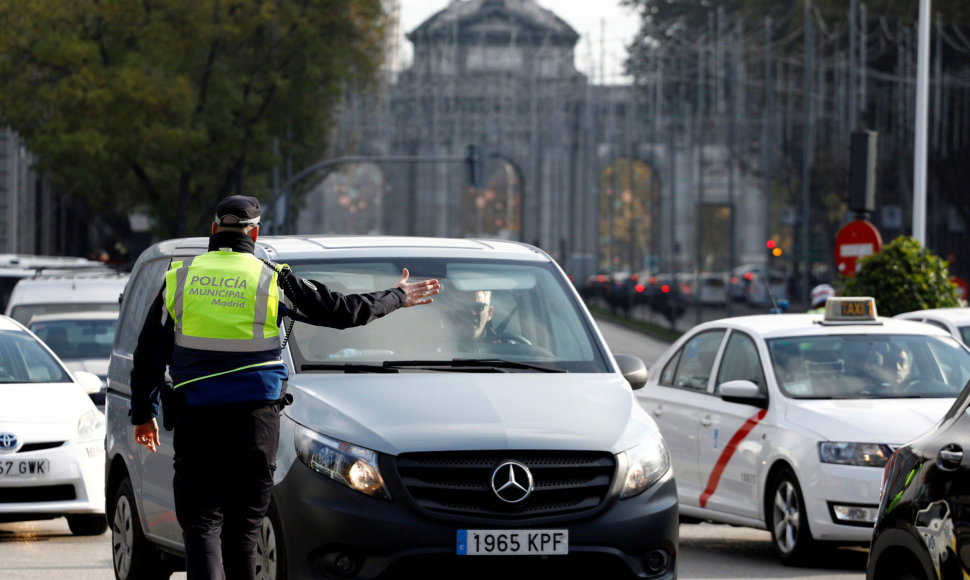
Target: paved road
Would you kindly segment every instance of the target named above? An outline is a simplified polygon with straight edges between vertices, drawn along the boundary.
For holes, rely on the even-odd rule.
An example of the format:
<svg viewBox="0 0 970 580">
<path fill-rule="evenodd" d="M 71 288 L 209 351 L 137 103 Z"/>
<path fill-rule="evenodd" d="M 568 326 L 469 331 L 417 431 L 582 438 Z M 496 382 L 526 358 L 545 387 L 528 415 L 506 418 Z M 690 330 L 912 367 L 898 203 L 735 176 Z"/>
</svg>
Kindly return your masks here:
<svg viewBox="0 0 970 580">
<path fill-rule="evenodd" d="M 681 526 L 679 576 L 681 580 L 709 579 L 730 580 L 759 578 L 770 580 L 864 580 L 866 551 L 861 549 L 838 549 L 820 560 L 817 568 L 788 568 L 779 563 L 772 552 L 767 532 L 712 524 L 686 524 Z M 65 519 L 0 524 L 0 577 L 4 580 L 47 580 L 65 578 L 72 580 L 111 580 L 113 576 L 111 563 L 110 533 L 95 537 L 79 538 L 70 535 Z M 183 572 L 171 575 L 174 580 L 185 580 Z"/>
</svg>

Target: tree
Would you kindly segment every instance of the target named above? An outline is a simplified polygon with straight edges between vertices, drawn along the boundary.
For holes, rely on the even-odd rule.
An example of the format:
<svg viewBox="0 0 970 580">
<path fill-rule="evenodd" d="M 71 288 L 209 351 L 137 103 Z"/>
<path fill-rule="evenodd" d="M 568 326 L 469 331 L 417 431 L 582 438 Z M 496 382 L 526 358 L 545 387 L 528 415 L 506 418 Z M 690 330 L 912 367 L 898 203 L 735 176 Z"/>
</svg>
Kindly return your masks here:
<svg viewBox="0 0 970 580">
<path fill-rule="evenodd" d="M 133 209 L 143 209 L 156 219 L 156 235 L 166 237 L 205 233 L 219 198 L 238 193 L 265 198 L 269 169 L 281 159 L 273 156 L 273 139 L 279 138 L 281 152 L 304 165 L 316 160 L 324 147 L 335 105 L 349 83 L 368 83 L 379 65 L 383 23 L 380 0 L 276 1 L 159 0 L 3 0 L 0 9 L 0 122 L 18 132 L 39 160 L 38 168 L 61 188 L 99 212 L 125 217 Z"/>
<path fill-rule="evenodd" d="M 900 236 L 876 253 L 860 259 L 858 265 L 860 269 L 854 277 L 844 278 L 841 294 L 847 296 L 870 296 L 876 299 L 878 314 L 885 316 L 891 316 L 899 313 L 930 308 L 960 306 L 956 285 L 951 281 L 946 262 L 921 246 L 915 239 L 907 236 Z"/>
</svg>

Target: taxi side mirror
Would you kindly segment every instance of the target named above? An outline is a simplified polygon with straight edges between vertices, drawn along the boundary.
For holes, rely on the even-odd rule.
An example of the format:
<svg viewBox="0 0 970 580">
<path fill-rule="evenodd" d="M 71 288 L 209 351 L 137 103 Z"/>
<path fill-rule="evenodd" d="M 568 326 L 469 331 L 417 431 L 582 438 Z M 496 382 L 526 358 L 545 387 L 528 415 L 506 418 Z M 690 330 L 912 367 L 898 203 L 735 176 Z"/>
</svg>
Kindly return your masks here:
<svg viewBox="0 0 970 580">
<path fill-rule="evenodd" d="M 613 354 L 623 377 L 630 383 L 632 390 L 637 390 L 643 387 L 647 381 L 648 373 L 645 363 L 638 357 L 630 355 L 618 354 Z"/>
<path fill-rule="evenodd" d="M 96 375 L 86 371 L 75 371 L 74 373 L 75 377 L 86 393 L 90 395 L 100 393 L 102 386 L 102 380 Z"/>
<path fill-rule="evenodd" d="M 733 380 L 723 383 L 718 386 L 718 393 L 722 400 L 730 402 L 754 406 L 767 409 L 768 403 L 768 398 L 754 382 L 746 380 Z"/>
</svg>

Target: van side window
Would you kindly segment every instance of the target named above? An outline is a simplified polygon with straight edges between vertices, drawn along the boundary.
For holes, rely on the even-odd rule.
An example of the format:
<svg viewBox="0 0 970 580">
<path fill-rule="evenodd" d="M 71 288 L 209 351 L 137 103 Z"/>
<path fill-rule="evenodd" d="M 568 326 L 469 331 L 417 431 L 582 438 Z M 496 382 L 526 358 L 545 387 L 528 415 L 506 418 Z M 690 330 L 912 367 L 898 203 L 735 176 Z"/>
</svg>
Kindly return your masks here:
<svg viewBox="0 0 970 580">
<path fill-rule="evenodd" d="M 160 257 L 132 273 L 125 290 L 120 318 L 117 328 L 116 347 L 123 353 L 132 354 L 137 344 L 137 340 L 142 328 L 147 311 L 160 290 L 164 280 L 164 273 L 168 268 L 170 261 L 168 257 Z"/>
</svg>

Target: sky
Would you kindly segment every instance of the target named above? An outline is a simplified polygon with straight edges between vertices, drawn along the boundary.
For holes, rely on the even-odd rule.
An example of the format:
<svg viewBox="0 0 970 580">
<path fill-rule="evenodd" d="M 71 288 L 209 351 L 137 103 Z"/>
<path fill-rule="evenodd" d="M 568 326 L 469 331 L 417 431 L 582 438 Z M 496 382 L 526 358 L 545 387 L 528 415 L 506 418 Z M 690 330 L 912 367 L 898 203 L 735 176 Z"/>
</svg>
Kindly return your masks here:
<svg viewBox="0 0 970 580">
<path fill-rule="evenodd" d="M 631 41 L 639 27 L 639 20 L 633 11 L 620 5 L 620 0 L 537 0 L 540 6 L 552 11 L 576 30 L 581 37 L 575 52 L 577 70 L 587 75 L 593 83 L 600 83 L 601 67 L 608 83 L 622 80 L 623 61 L 626 56 L 625 46 Z M 401 28 L 402 34 L 413 30 L 428 18 L 449 5 L 452 0 L 401 0 Z M 404 38 L 402 44 L 402 55 L 406 63 L 411 63 L 411 44 Z"/>
</svg>

